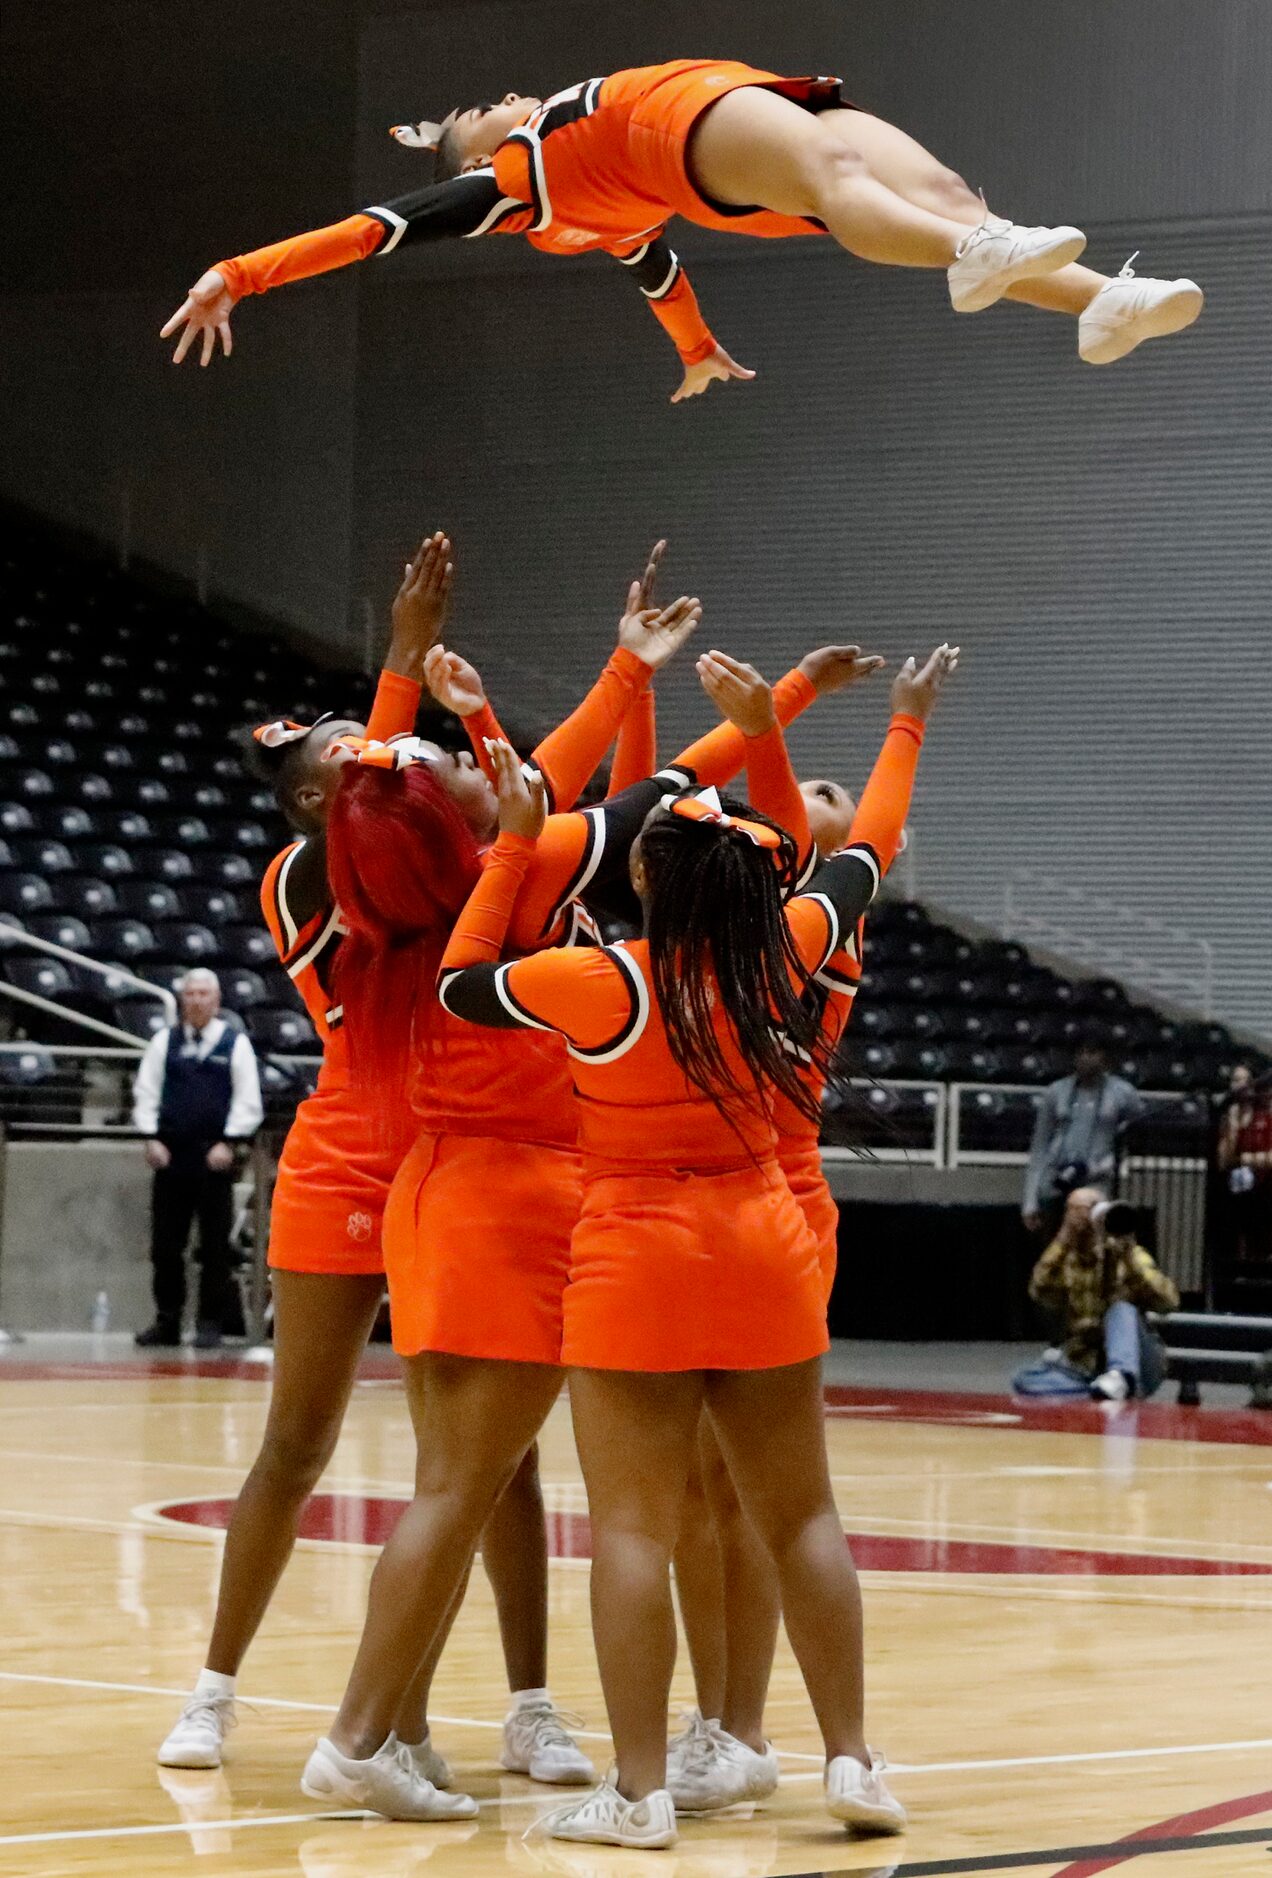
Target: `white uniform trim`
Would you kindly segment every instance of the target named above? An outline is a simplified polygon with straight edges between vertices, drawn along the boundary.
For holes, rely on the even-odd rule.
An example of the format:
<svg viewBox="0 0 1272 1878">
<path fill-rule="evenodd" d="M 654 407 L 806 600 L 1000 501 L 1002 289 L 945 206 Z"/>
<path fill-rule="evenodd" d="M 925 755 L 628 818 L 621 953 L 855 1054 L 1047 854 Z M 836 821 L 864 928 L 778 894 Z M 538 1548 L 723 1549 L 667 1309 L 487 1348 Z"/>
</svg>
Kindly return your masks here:
<svg viewBox="0 0 1272 1878">
<path fill-rule="evenodd" d="M 391 252 L 401 240 L 408 226 L 407 220 L 390 209 L 378 205 L 371 208 L 366 212 L 389 224 L 392 230 L 388 238 L 375 252 L 381 257 Z"/>
<path fill-rule="evenodd" d="M 633 1020 L 620 1039 L 607 1048 L 593 1049 L 580 1048 L 567 1041 L 567 1053 L 576 1060 L 592 1064 L 607 1064 L 617 1060 L 629 1052 L 641 1038 L 647 1026 L 650 1013 L 650 995 L 643 973 L 621 942 L 606 948 L 606 952 L 622 970 L 627 978 L 633 1001 Z"/>
</svg>

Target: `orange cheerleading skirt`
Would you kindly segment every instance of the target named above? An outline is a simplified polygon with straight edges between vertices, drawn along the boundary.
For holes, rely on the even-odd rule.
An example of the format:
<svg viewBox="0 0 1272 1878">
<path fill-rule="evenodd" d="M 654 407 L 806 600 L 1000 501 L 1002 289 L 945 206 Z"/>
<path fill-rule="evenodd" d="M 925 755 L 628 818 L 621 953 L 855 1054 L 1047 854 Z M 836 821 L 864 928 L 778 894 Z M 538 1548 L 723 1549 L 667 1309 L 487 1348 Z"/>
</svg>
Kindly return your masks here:
<svg viewBox="0 0 1272 1878">
<path fill-rule="evenodd" d="M 700 193 L 690 174 L 689 147 L 694 129 L 704 113 L 726 93 L 751 86 L 771 90 L 814 112 L 846 106 L 836 78 L 788 78 L 737 62 L 687 60 L 618 74 L 606 82 L 601 101 L 629 103 L 628 129 L 630 154 L 640 173 L 643 187 L 668 205 L 669 211 L 695 223 L 727 231 L 771 238 L 826 234 L 823 224 L 809 218 L 785 215 L 762 208 L 739 208 L 712 202 Z"/>
<path fill-rule="evenodd" d="M 705 1172 L 643 1167 L 629 1171 L 588 1170 L 582 1212 L 574 1234 L 570 1280 L 565 1296 L 563 1357 L 567 1366 L 652 1373 L 715 1369 L 756 1370 L 796 1364 L 822 1354 L 828 1347 L 823 1282 L 817 1244 L 775 1160 Z"/>
<path fill-rule="evenodd" d="M 557 1365 L 561 1362 L 563 1296 L 569 1274 L 571 1235 L 579 1214 L 581 1190 L 580 1157 L 571 1149 L 487 1137 L 425 1132 L 407 1154 L 391 1190 L 384 1225 L 384 1250 L 394 1349 L 404 1357 L 431 1351 L 478 1358 Z"/>
<path fill-rule="evenodd" d="M 389 1191 L 414 1134 L 412 1126 L 386 1139 L 379 1123 L 365 1113 L 345 1085 L 320 1089 L 301 1103 L 284 1145 L 272 1201 L 268 1261 L 271 1268 L 305 1273 L 356 1276 L 383 1273 L 382 1224 Z"/>
<path fill-rule="evenodd" d="M 815 1140 L 778 1136 L 778 1160 L 789 1187 L 801 1210 L 817 1245 L 825 1304 L 829 1304 L 837 1267 L 839 1212 L 824 1173 L 819 1146 Z"/>
</svg>

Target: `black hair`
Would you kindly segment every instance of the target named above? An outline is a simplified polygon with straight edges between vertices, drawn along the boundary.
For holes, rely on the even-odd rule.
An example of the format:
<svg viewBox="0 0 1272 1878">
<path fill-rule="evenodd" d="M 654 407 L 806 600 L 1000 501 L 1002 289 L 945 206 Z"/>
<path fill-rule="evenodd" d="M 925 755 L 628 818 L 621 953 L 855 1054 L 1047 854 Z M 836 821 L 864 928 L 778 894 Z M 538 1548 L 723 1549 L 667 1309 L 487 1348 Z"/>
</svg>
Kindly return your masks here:
<svg viewBox="0 0 1272 1878">
<path fill-rule="evenodd" d="M 435 150 L 434 181 L 439 183 L 451 180 L 462 172 L 465 157 L 454 125 L 449 125 L 443 131 Z"/>
<path fill-rule="evenodd" d="M 271 789 L 280 812 L 293 830 L 304 835 L 315 834 L 317 825 L 300 808 L 295 795 L 299 769 L 309 741 L 308 737 L 275 747 L 266 746 L 255 738 L 251 729 L 245 727 L 232 736 L 245 769 L 252 778 Z"/>
<path fill-rule="evenodd" d="M 820 1119 L 820 1099 L 815 1083 L 802 1072 L 801 1062 L 829 1073 L 828 1053 L 822 1034 L 822 1008 L 810 975 L 797 955 L 784 915 L 784 901 L 795 885 L 799 862 L 795 842 L 773 822 L 743 803 L 725 802 L 726 809 L 777 831 L 782 841 L 777 853 L 759 846 L 742 833 L 670 813 L 654 816 L 641 833 L 641 854 L 649 879 L 648 937 L 654 990 L 673 1058 L 690 1083 L 709 1097 L 734 1128 L 739 1110 L 770 1112 L 772 1092 L 783 1094 L 808 1120 Z M 741 1081 L 725 1053 L 717 1025 L 720 1012 L 749 1072 L 750 1086 Z"/>
</svg>

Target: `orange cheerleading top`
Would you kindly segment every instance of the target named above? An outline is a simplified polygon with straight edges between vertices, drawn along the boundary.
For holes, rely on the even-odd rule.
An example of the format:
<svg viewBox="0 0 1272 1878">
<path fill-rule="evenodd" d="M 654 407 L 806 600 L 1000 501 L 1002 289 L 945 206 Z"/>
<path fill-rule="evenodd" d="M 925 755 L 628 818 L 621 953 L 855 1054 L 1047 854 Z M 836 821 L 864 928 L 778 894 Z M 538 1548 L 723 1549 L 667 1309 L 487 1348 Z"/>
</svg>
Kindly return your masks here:
<svg viewBox="0 0 1272 1878">
<path fill-rule="evenodd" d="M 281 960 L 300 993 L 324 1047 L 317 1089 L 300 1104 L 283 1147 L 271 1208 L 269 1255 L 270 1267 L 303 1273 L 349 1276 L 377 1275 L 383 1268 L 381 1226 L 389 1188 L 415 1131 L 407 1115 L 389 1127 L 352 1088 L 340 1010 L 332 1003 L 331 974 L 344 929 L 328 888 L 324 839 L 320 835 L 291 843 L 268 867 L 260 892 L 264 917 Z M 421 686 L 396 673 L 381 675 L 369 727 L 381 739 L 409 732 L 415 723 Z"/>
<path fill-rule="evenodd" d="M 758 208 L 734 208 L 705 199 L 693 181 L 687 154 L 695 124 L 723 94 L 750 86 L 773 90 L 814 113 L 845 104 L 835 78 L 788 78 L 732 61 L 682 60 L 622 71 L 571 86 L 535 108 L 495 153 L 491 164 L 351 216 L 346 220 L 216 264 L 235 299 L 390 251 L 403 243 L 504 233 L 524 235 L 537 249 L 562 256 L 603 250 L 626 266 L 687 365 L 706 359 L 717 347 L 677 257 L 665 239 L 665 226 L 675 214 L 708 227 L 768 237 L 826 233 L 822 223 Z"/>
<path fill-rule="evenodd" d="M 455 1016 L 488 1028 L 547 1030 L 565 1038 L 580 1106 L 580 1143 L 590 1169 L 721 1168 L 774 1154 L 773 1127 L 760 1105 L 738 1111 L 732 1127 L 709 1097 L 689 1083 L 672 1056 L 655 1000 L 647 942 L 545 951 L 507 963 L 498 963 L 508 932 L 511 912 L 534 852 L 535 843 L 502 834 L 444 956 L 439 982 L 441 1003 Z M 882 875 L 878 858 L 868 843 L 859 840 L 822 868 L 815 889 L 789 901 L 785 914 L 796 951 L 808 971 L 820 971 L 870 904 Z M 721 1046 L 744 1085 L 747 1079 L 735 1042 L 721 1018 Z M 919 741 L 908 720 L 898 720 L 889 735 Z"/>
</svg>

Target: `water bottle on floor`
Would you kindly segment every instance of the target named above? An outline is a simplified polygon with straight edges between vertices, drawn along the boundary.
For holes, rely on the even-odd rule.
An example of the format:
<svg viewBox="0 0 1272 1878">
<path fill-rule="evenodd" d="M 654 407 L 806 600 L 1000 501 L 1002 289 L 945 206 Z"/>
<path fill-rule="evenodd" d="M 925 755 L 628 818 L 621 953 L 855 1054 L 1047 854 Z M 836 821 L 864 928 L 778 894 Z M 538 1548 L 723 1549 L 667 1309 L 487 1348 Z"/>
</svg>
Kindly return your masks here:
<svg viewBox="0 0 1272 1878">
<path fill-rule="evenodd" d="M 103 1289 L 97 1293 L 90 1319 L 91 1329 L 94 1335 L 103 1335 L 108 1331 L 110 1322 L 110 1305 L 107 1291 Z"/>
</svg>

